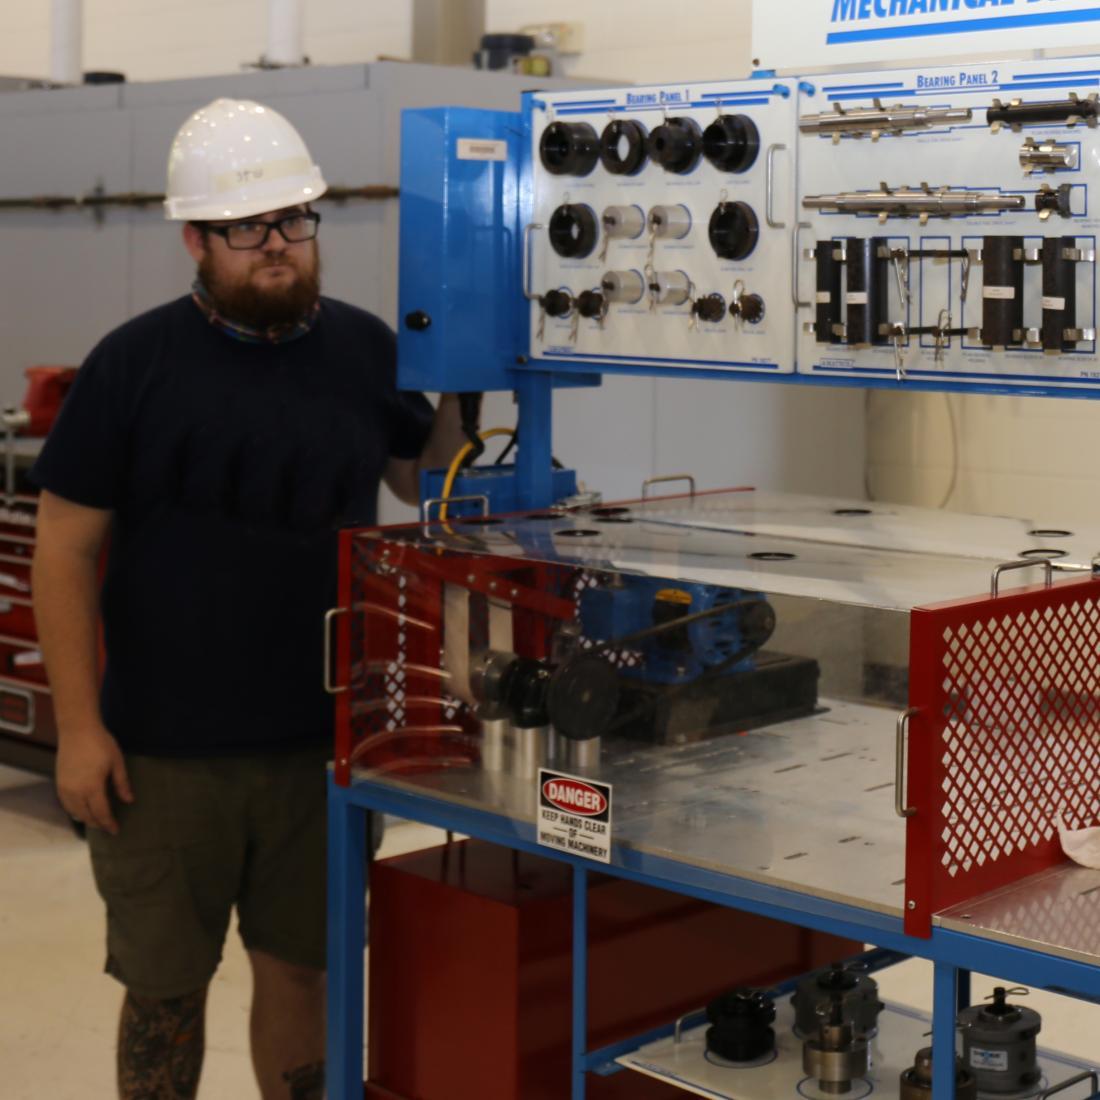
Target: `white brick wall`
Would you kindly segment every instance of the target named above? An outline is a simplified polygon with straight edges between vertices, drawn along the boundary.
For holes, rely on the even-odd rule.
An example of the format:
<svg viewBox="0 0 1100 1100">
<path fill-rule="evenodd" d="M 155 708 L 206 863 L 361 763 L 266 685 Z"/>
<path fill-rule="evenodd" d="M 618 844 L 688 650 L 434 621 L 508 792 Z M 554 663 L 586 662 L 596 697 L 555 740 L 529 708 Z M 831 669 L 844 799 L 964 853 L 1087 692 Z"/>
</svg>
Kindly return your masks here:
<svg viewBox="0 0 1100 1100">
<path fill-rule="evenodd" d="M 239 71 L 242 63 L 256 61 L 266 48 L 267 6 L 264 0 L 84 0 L 84 68 L 123 71 L 132 80 L 156 80 L 200 76 Z M 314 64 L 335 64 L 374 60 L 380 55 L 404 57 L 410 56 L 412 0 L 306 0 L 305 49 Z M 47 77 L 50 63 L 50 0 L 4 0 L 0 55 L 0 74 Z"/>
</svg>

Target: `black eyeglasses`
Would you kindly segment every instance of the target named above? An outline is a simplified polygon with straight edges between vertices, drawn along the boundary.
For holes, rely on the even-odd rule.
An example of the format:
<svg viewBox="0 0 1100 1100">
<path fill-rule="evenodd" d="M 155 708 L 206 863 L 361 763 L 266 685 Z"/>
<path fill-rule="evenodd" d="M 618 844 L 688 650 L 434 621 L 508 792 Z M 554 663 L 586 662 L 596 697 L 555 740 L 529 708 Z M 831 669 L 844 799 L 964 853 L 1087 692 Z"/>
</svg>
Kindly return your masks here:
<svg viewBox="0 0 1100 1100">
<path fill-rule="evenodd" d="M 270 222 L 262 221 L 241 221 L 226 225 L 203 223 L 201 228 L 224 238 L 229 249 L 240 250 L 258 249 L 265 246 L 273 229 L 277 230 L 286 243 L 299 243 L 313 239 L 317 236 L 321 215 L 315 211 L 291 214 Z"/>
</svg>

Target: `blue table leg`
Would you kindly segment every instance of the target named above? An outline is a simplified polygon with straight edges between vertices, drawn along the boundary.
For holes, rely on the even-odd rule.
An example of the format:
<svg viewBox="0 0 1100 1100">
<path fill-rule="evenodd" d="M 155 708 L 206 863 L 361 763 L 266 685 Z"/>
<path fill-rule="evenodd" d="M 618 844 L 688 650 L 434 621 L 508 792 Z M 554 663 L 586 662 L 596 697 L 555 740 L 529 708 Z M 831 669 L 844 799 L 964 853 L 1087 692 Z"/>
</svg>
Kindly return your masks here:
<svg viewBox="0 0 1100 1100">
<path fill-rule="evenodd" d="M 366 882 L 366 810 L 351 801 L 347 789 L 336 785 L 330 774 L 328 801 L 328 912 L 327 1013 L 327 1097 L 331 1100 L 363 1100 L 365 898 Z"/>
<path fill-rule="evenodd" d="M 571 1099 L 584 1100 L 586 1091 L 585 1063 L 588 1043 L 587 1030 L 587 1007 L 588 985 L 587 965 L 588 951 L 587 918 L 587 872 L 583 867 L 575 865 L 573 876 L 572 1007 L 573 1015 L 573 1046 Z"/>
<path fill-rule="evenodd" d="M 933 1086 L 932 1093 L 936 1100 L 955 1100 L 956 1016 L 959 994 L 956 969 L 949 964 L 937 962 L 934 968 L 933 1025 L 932 1045 L 933 1051 Z"/>
</svg>

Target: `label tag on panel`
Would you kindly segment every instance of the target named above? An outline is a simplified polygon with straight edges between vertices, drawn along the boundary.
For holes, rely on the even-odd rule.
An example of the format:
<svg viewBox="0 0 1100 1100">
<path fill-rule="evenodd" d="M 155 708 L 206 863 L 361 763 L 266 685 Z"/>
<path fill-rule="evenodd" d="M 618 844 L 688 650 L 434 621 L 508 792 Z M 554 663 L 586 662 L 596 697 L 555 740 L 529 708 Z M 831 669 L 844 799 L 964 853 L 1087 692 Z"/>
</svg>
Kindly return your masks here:
<svg viewBox="0 0 1100 1100">
<path fill-rule="evenodd" d="M 1000 286 L 991 285 L 983 287 L 983 297 L 987 299 L 1002 300 L 1011 300 L 1015 299 L 1016 295 L 1015 287 L 1009 286 Z"/>
<path fill-rule="evenodd" d="M 1007 1050 L 990 1050 L 973 1047 L 970 1053 L 970 1063 L 972 1068 L 994 1071 L 1007 1072 L 1009 1068 L 1009 1059 Z"/>
<path fill-rule="evenodd" d="M 507 143 L 503 140 L 468 138 L 458 138 L 457 143 L 457 157 L 461 160 L 494 161 L 506 161 L 508 157 Z"/>
<path fill-rule="evenodd" d="M 538 844 L 570 854 L 610 864 L 612 795 L 612 785 L 541 768 L 538 777 L 538 797 L 537 838 Z"/>
<path fill-rule="evenodd" d="M 864 306 L 868 304 L 868 294 L 865 290 L 860 292 L 849 292 L 846 296 L 846 305 Z"/>
<path fill-rule="evenodd" d="M 1064 297 L 1043 296 L 1041 302 L 1043 310 L 1064 311 L 1066 307 L 1066 301 Z"/>
</svg>

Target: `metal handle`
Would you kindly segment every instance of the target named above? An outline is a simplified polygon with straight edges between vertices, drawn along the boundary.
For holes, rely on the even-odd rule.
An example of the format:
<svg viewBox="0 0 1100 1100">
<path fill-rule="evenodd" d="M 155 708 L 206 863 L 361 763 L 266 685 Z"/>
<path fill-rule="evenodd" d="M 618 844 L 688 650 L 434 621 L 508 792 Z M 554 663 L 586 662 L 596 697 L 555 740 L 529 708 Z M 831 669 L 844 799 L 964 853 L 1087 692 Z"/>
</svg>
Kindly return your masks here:
<svg viewBox="0 0 1100 1100">
<path fill-rule="evenodd" d="M 786 229 L 786 222 L 778 222 L 774 220 L 774 180 L 775 176 L 774 167 L 775 154 L 779 151 L 786 150 L 787 145 L 780 143 L 769 146 L 766 156 L 766 223 L 768 227 L 775 229 Z"/>
<path fill-rule="evenodd" d="M 904 820 L 917 814 L 916 808 L 905 806 L 905 754 L 908 726 L 910 719 L 918 713 L 917 708 L 909 708 L 898 717 L 896 727 L 895 794 L 895 814 Z"/>
<path fill-rule="evenodd" d="M 1044 1100 L 1088 1079 L 1091 1083 L 1091 1091 L 1089 1100 L 1100 1092 L 1100 1076 L 1096 1070 L 1087 1070 L 1053 1087 L 1048 1089 L 1040 1094 L 1039 1100 Z"/>
<path fill-rule="evenodd" d="M 331 695 L 339 694 L 348 691 L 347 685 L 340 686 L 333 684 L 331 667 L 332 661 L 332 623 L 339 616 L 348 613 L 349 609 L 344 607 L 338 607 L 327 610 L 324 617 L 323 676 L 323 684 L 325 692 Z"/>
<path fill-rule="evenodd" d="M 650 478 L 645 480 L 642 485 L 642 500 L 647 499 L 649 487 L 659 484 L 684 481 L 688 482 L 690 487 L 690 497 L 694 499 L 696 492 L 696 485 L 694 477 L 689 474 L 678 474 Z"/>
<path fill-rule="evenodd" d="M 538 297 L 530 291 L 530 236 L 533 231 L 546 228 L 545 223 L 528 223 L 524 228 L 523 237 L 522 260 L 522 274 L 523 292 L 526 299 L 530 301 Z"/>
<path fill-rule="evenodd" d="M 1026 568 L 1040 566 L 1044 568 L 1045 574 L 1045 586 L 1050 588 L 1053 584 L 1054 569 L 1052 561 L 1048 559 L 1025 559 L 1006 563 L 996 566 L 991 575 L 991 597 L 996 598 L 999 594 L 999 584 L 1001 575 L 1006 572 Z"/>
<path fill-rule="evenodd" d="M 425 524 L 430 522 L 431 507 L 434 505 L 449 506 L 459 503 L 478 501 L 482 506 L 482 516 L 488 516 L 490 509 L 489 498 L 483 494 L 453 496 L 445 498 L 429 498 L 421 503 L 421 523 Z"/>
<path fill-rule="evenodd" d="M 814 304 L 810 301 L 800 301 L 798 289 L 799 281 L 800 241 L 801 229 L 813 228 L 810 223 L 798 222 L 792 232 L 791 292 L 792 301 L 796 309 L 803 308 L 809 308 Z"/>
</svg>

